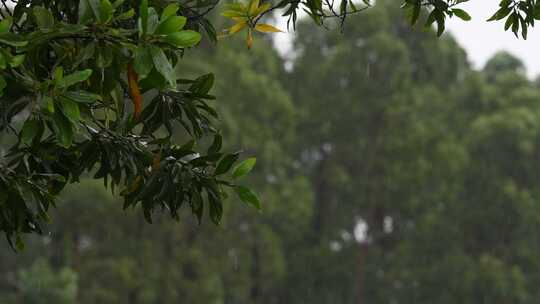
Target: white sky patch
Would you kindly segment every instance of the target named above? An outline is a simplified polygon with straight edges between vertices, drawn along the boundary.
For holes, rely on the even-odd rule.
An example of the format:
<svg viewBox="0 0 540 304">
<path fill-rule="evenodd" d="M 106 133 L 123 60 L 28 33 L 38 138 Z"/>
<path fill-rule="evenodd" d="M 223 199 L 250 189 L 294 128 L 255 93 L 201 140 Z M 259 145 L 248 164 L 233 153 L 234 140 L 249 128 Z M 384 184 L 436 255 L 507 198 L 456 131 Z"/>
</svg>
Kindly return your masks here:
<svg viewBox="0 0 540 304">
<path fill-rule="evenodd" d="M 364 219 L 360 218 L 361 219 L 358 219 L 354 228 L 354 236 L 355 240 L 359 243 L 364 243 L 368 242 L 368 225 L 366 221 Z"/>
<path fill-rule="evenodd" d="M 461 4 L 459 7 L 468 11 L 472 17 L 472 20 L 468 22 L 463 21 L 456 17 L 448 19 L 446 36 L 449 32 L 455 37 L 458 42 L 467 52 L 469 60 L 475 69 L 481 69 L 485 64 L 496 52 L 504 50 L 519 58 L 525 63 L 529 77 L 534 78 L 540 74 L 540 19 L 536 28 L 529 28 L 528 39 L 526 40 L 516 38 L 511 31 L 504 32 L 504 21 L 487 22 L 486 20 L 494 14 L 498 7 L 499 1 L 492 0 L 488 1 L 484 0 L 471 0 L 470 2 Z M 291 30 L 291 32 L 278 34 L 274 35 L 275 43 L 278 50 L 281 54 L 289 58 L 292 48 L 292 41 L 295 33 Z M 278 18 L 278 22 L 277 26 L 282 30 L 286 30 L 286 26 L 287 18 Z M 362 16 L 353 16 L 349 18 L 356 18 Z"/>
<path fill-rule="evenodd" d="M 469 12 L 472 17 L 471 21 L 465 22 L 455 17 L 448 20 L 448 29 L 467 52 L 470 60 L 475 68 L 482 68 L 486 62 L 490 58 L 498 51 L 505 50 L 519 58 L 524 62 L 530 77 L 535 77 L 540 74 L 540 32 L 540 21 L 535 28 L 529 28 L 528 40 L 517 39 L 511 31 L 504 32 L 504 24 L 505 20 L 490 22 L 485 21 L 494 14 L 498 8 L 499 1 L 471 0 L 470 2 L 461 4 L 460 7 Z"/>
<path fill-rule="evenodd" d="M 385 216 L 383 222 L 383 231 L 386 233 L 392 233 L 394 228 L 393 225 L 393 218 L 389 216 Z"/>
</svg>

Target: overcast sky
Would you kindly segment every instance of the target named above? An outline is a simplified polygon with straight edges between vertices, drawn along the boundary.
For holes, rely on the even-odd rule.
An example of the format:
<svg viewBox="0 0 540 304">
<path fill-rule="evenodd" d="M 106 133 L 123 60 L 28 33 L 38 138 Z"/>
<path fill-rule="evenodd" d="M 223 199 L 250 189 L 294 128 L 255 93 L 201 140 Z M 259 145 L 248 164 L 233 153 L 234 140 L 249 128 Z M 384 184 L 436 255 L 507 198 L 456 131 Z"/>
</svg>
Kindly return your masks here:
<svg viewBox="0 0 540 304">
<path fill-rule="evenodd" d="M 525 63 L 530 77 L 535 77 L 540 74 L 540 20 L 536 29 L 529 29 L 528 40 L 517 39 L 511 31 L 504 32 L 504 22 L 485 22 L 497 10 L 499 1 L 495 0 L 472 0 L 468 3 L 464 3 L 460 6 L 468 11 L 471 15 L 473 19 L 468 22 L 463 21 L 455 17 L 449 20 L 447 27 L 456 38 L 462 47 L 466 49 L 470 62 L 477 68 L 482 68 L 486 61 L 496 52 L 502 50 L 506 50 L 519 58 Z M 287 52 L 290 48 L 290 39 L 292 34 L 282 34 L 275 36 L 278 49 L 283 52 Z M 283 23 L 279 25 L 282 30 L 286 28 L 286 18 L 280 18 Z"/>
<path fill-rule="evenodd" d="M 468 3 L 465 3 L 460 6 L 467 10 L 474 19 L 468 22 L 464 22 L 456 18 L 452 18 L 448 26 L 450 30 L 459 42 L 467 51 L 470 61 L 478 68 L 482 67 L 489 58 L 496 52 L 500 50 L 506 50 L 518 57 L 525 63 L 530 76 L 534 77 L 540 74 L 540 32 L 538 27 L 540 27 L 540 21 L 535 29 L 529 30 L 528 40 L 517 39 L 511 31 L 504 32 L 504 22 L 485 22 L 497 10 L 499 1 L 491 0 L 473 0 Z M 488 9 L 485 8 L 489 5 Z"/>
</svg>

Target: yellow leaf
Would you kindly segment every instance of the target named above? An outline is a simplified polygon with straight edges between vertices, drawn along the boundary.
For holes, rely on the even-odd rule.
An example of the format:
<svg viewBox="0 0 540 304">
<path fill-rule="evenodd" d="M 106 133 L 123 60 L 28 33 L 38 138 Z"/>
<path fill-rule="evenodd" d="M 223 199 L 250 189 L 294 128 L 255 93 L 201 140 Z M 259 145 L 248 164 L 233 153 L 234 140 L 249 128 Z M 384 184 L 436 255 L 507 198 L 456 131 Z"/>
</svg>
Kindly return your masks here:
<svg viewBox="0 0 540 304">
<path fill-rule="evenodd" d="M 256 16 L 255 13 L 256 13 L 258 8 L 259 8 L 259 0 L 251 0 L 249 6 L 249 15 L 252 16 Z"/>
<path fill-rule="evenodd" d="M 236 3 L 226 4 L 224 6 L 226 9 L 236 11 L 242 12 L 246 12 L 247 10 L 247 8 L 243 3 L 237 2 Z"/>
<path fill-rule="evenodd" d="M 241 17 L 245 14 L 244 13 L 237 11 L 230 10 L 226 10 L 221 13 L 222 16 L 230 18 L 235 17 Z"/>
<path fill-rule="evenodd" d="M 271 3 L 267 3 L 269 2 L 263 4 L 258 7 L 254 14 L 254 16 L 257 16 L 269 10 L 271 6 Z"/>
<path fill-rule="evenodd" d="M 245 21 L 241 21 L 237 23 L 236 24 L 229 28 L 229 34 L 233 34 L 238 32 L 240 31 L 247 26 L 247 22 Z"/>
<path fill-rule="evenodd" d="M 248 49 L 251 49 L 253 42 L 253 38 L 251 29 L 248 29 L 247 37 L 246 42 L 246 44 Z"/>
<path fill-rule="evenodd" d="M 271 32 L 282 32 L 282 31 L 275 27 L 271 25 L 267 24 L 259 24 L 255 25 L 255 30 L 259 31 L 260 32 L 266 33 Z"/>
<path fill-rule="evenodd" d="M 231 17 L 232 20 L 239 22 L 243 21 L 247 21 L 249 19 L 246 17 Z"/>
</svg>

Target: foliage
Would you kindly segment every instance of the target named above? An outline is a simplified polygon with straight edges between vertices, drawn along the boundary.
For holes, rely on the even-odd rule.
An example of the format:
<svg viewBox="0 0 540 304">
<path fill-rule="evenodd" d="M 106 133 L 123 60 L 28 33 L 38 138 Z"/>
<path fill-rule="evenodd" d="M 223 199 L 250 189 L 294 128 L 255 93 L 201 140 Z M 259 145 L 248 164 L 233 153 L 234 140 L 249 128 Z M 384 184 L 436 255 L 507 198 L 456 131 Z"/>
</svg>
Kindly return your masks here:
<svg viewBox="0 0 540 304">
<path fill-rule="evenodd" d="M 13 145 L 2 158 L 0 176 L 0 230 L 5 233 L 10 244 L 22 249 L 21 233 L 42 232 L 42 223 L 48 221 L 48 210 L 66 184 L 78 181 L 80 177 L 91 174 L 125 198 L 124 208 L 140 205 L 147 221 L 151 222 L 153 213 L 159 209 L 166 210 L 174 219 L 179 219 L 179 209 L 187 204 L 200 222 L 206 209 L 213 223 L 221 223 L 226 188 L 230 188 L 246 203 L 260 208 L 259 196 L 225 175 L 232 169 L 240 154 L 221 151 L 222 139 L 220 130 L 215 127 L 217 113 L 212 105 L 214 97 L 211 93 L 215 77 L 210 73 L 188 78 L 182 72 L 186 57 L 196 53 L 191 49 L 200 45 L 204 34 L 211 41 L 217 41 L 216 30 L 208 17 L 218 5 L 217 0 L 182 3 L 173 1 L 89 0 L 74 1 L 19 0 L 11 7 L 3 0 L 0 24 L 0 87 L 2 114 L 0 131 L 11 138 Z M 337 19 L 341 29 L 349 15 L 367 10 L 373 4 L 365 0 L 361 4 L 348 0 L 341 0 L 339 4 L 325 0 L 283 0 L 275 3 L 252 0 L 247 3 L 231 3 L 222 13 L 236 23 L 224 33 L 229 36 L 246 28 L 248 49 L 253 45 L 253 30 L 265 33 L 280 32 L 276 27 L 259 21 L 264 20 L 279 9 L 295 29 L 300 10 L 306 12 L 317 25 L 326 26 L 329 19 Z M 439 36 L 443 33 L 446 18 L 455 16 L 467 21 L 471 17 L 459 7 L 463 0 L 406 0 L 403 7 L 409 11 L 412 24 L 417 21 L 423 9 L 428 13 L 426 25 L 437 23 Z M 505 28 L 526 37 L 528 28 L 538 16 L 536 0 L 514 1 L 504 0 L 491 20 L 506 20 Z M 250 160 L 233 173 L 233 177 L 242 176 L 250 165 Z M 179 128 L 181 144 L 176 144 L 172 135 Z M 214 140 L 204 149 L 208 136 Z"/>
<path fill-rule="evenodd" d="M 82 175 L 92 174 L 114 190 L 121 188 L 120 194 L 125 198 L 124 208 L 141 204 L 146 220 L 152 222 L 152 213 L 158 209 L 166 210 L 177 220 L 180 207 L 187 204 L 200 221 L 206 208 L 212 221 L 217 224 L 221 221 L 225 188 L 232 188 L 249 204 L 260 207 L 259 198 L 246 187 L 237 185 L 225 177 L 239 157 L 239 152 L 227 153 L 222 151 L 222 136 L 213 126 L 218 114 L 210 104 L 214 98 L 210 93 L 215 76 L 208 74 L 191 79 L 181 79 L 174 68 L 201 39 L 198 29 L 202 22 L 211 33 L 211 26 L 203 16 L 192 19 L 193 9 L 183 9 L 176 2 L 153 7 L 143 0 L 138 8 L 129 2 L 83 0 L 77 5 L 45 1 L 19 1 L 2 21 L 0 38 L 3 62 L 1 80 L 7 87 L 2 98 L 3 115 L 0 129 L 15 138 L 15 142 L 3 159 L 1 176 L 0 229 L 5 232 L 11 245 L 15 238 L 18 247 L 22 249 L 21 232 L 41 232 L 42 223 L 48 220 L 47 210 L 55 203 L 55 197 L 67 183 L 77 182 Z M 176 124 L 183 128 L 183 145 L 176 145 L 171 138 Z M 214 140 L 203 153 L 196 143 L 211 135 Z M 249 170 L 235 172 L 236 178 Z"/>
<path fill-rule="evenodd" d="M 526 40 L 529 27 L 533 27 L 536 20 L 540 19 L 540 2 L 533 0 L 521 0 L 517 1 L 507 0 L 501 0 L 499 4 L 499 8 L 495 13 L 488 21 L 497 21 L 506 19 L 504 23 L 504 30 L 510 29 L 518 38 L 519 33 Z M 413 25 L 419 20 L 422 7 L 430 7 L 430 12 L 425 22 L 425 26 L 430 26 L 435 22 L 437 25 L 437 33 L 439 36 L 444 32 L 446 19 L 455 16 L 465 21 L 471 20 L 471 16 L 464 10 L 458 7 L 461 4 L 470 0 L 405 0 L 404 6 L 409 12 L 409 17 Z"/>
<path fill-rule="evenodd" d="M 50 265 L 44 259 L 37 259 L 30 269 L 26 270 L 21 270 L 19 277 L 20 287 L 22 295 L 22 301 L 25 303 L 37 304 L 42 303 L 74 303 L 77 293 L 77 275 L 70 268 L 63 268 L 57 274 L 52 270 Z"/>
<path fill-rule="evenodd" d="M 257 0 L 253 0 L 247 5 L 240 3 L 235 3 L 228 5 L 227 9 L 222 14 L 222 16 L 230 18 L 236 22 L 232 27 L 228 29 L 228 34 L 231 35 L 241 31 L 245 28 L 247 28 L 247 33 L 246 44 L 249 50 L 253 43 L 252 31 L 255 30 L 263 33 L 272 32 L 281 32 L 280 30 L 271 25 L 256 22 L 270 9 L 271 5 L 270 3 L 259 4 L 261 3 Z"/>
</svg>

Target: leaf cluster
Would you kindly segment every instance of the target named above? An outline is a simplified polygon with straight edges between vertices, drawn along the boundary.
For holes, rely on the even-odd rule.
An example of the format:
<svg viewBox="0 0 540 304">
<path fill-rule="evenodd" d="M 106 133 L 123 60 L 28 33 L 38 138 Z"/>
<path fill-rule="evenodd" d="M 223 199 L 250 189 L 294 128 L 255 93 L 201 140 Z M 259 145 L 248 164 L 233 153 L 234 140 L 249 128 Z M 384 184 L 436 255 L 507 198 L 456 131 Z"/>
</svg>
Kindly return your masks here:
<svg viewBox="0 0 540 304">
<path fill-rule="evenodd" d="M 215 224 L 220 222 L 227 188 L 233 189 L 243 201 L 260 208 L 259 198 L 247 188 L 236 184 L 233 179 L 244 175 L 252 169 L 252 159 L 240 166 L 233 176 L 228 175 L 241 155 L 222 151 L 222 137 L 213 124 L 219 118 L 213 104 L 215 97 L 210 94 L 215 76 L 207 74 L 194 79 L 186 79 L 178 75 L 176 66 L 181 64 L 189 49 L 199 44 L 202 38 L 200 25 L 205 22 L 203 16 L 194 19 L 195 8 L 182 8 L 177 2 L 154 7 L 145 0 L 136 6 L 127 1 L 81 0 L 76 7 L 52 1 L 19 1 L 7 17 L 0 21 L 0 79 L 2 114 L 0 131 L 16 140 L 0 160 L 0 230 L 5 233 L 10 244 L 22 246 L 21 233 L 41 232 L 42 223 L 48 220 L 47 210 L 54 205 L 56 195 L 68 184 L 78 182 L 81 176 L 91 175 L 124 197 L 124 207 L 141 206 L 146 220 L 152 222 L 152 212 L 166 209 L 176 220 L 181 206 L 187 205 L 201 222 L 205 208 Z M 200 144 L 207 136 L 215 139 L 207 151 L 200 151 Z M 175 143 L 179 135 L 185 143 L 180 146 Z"/>
</svg>

